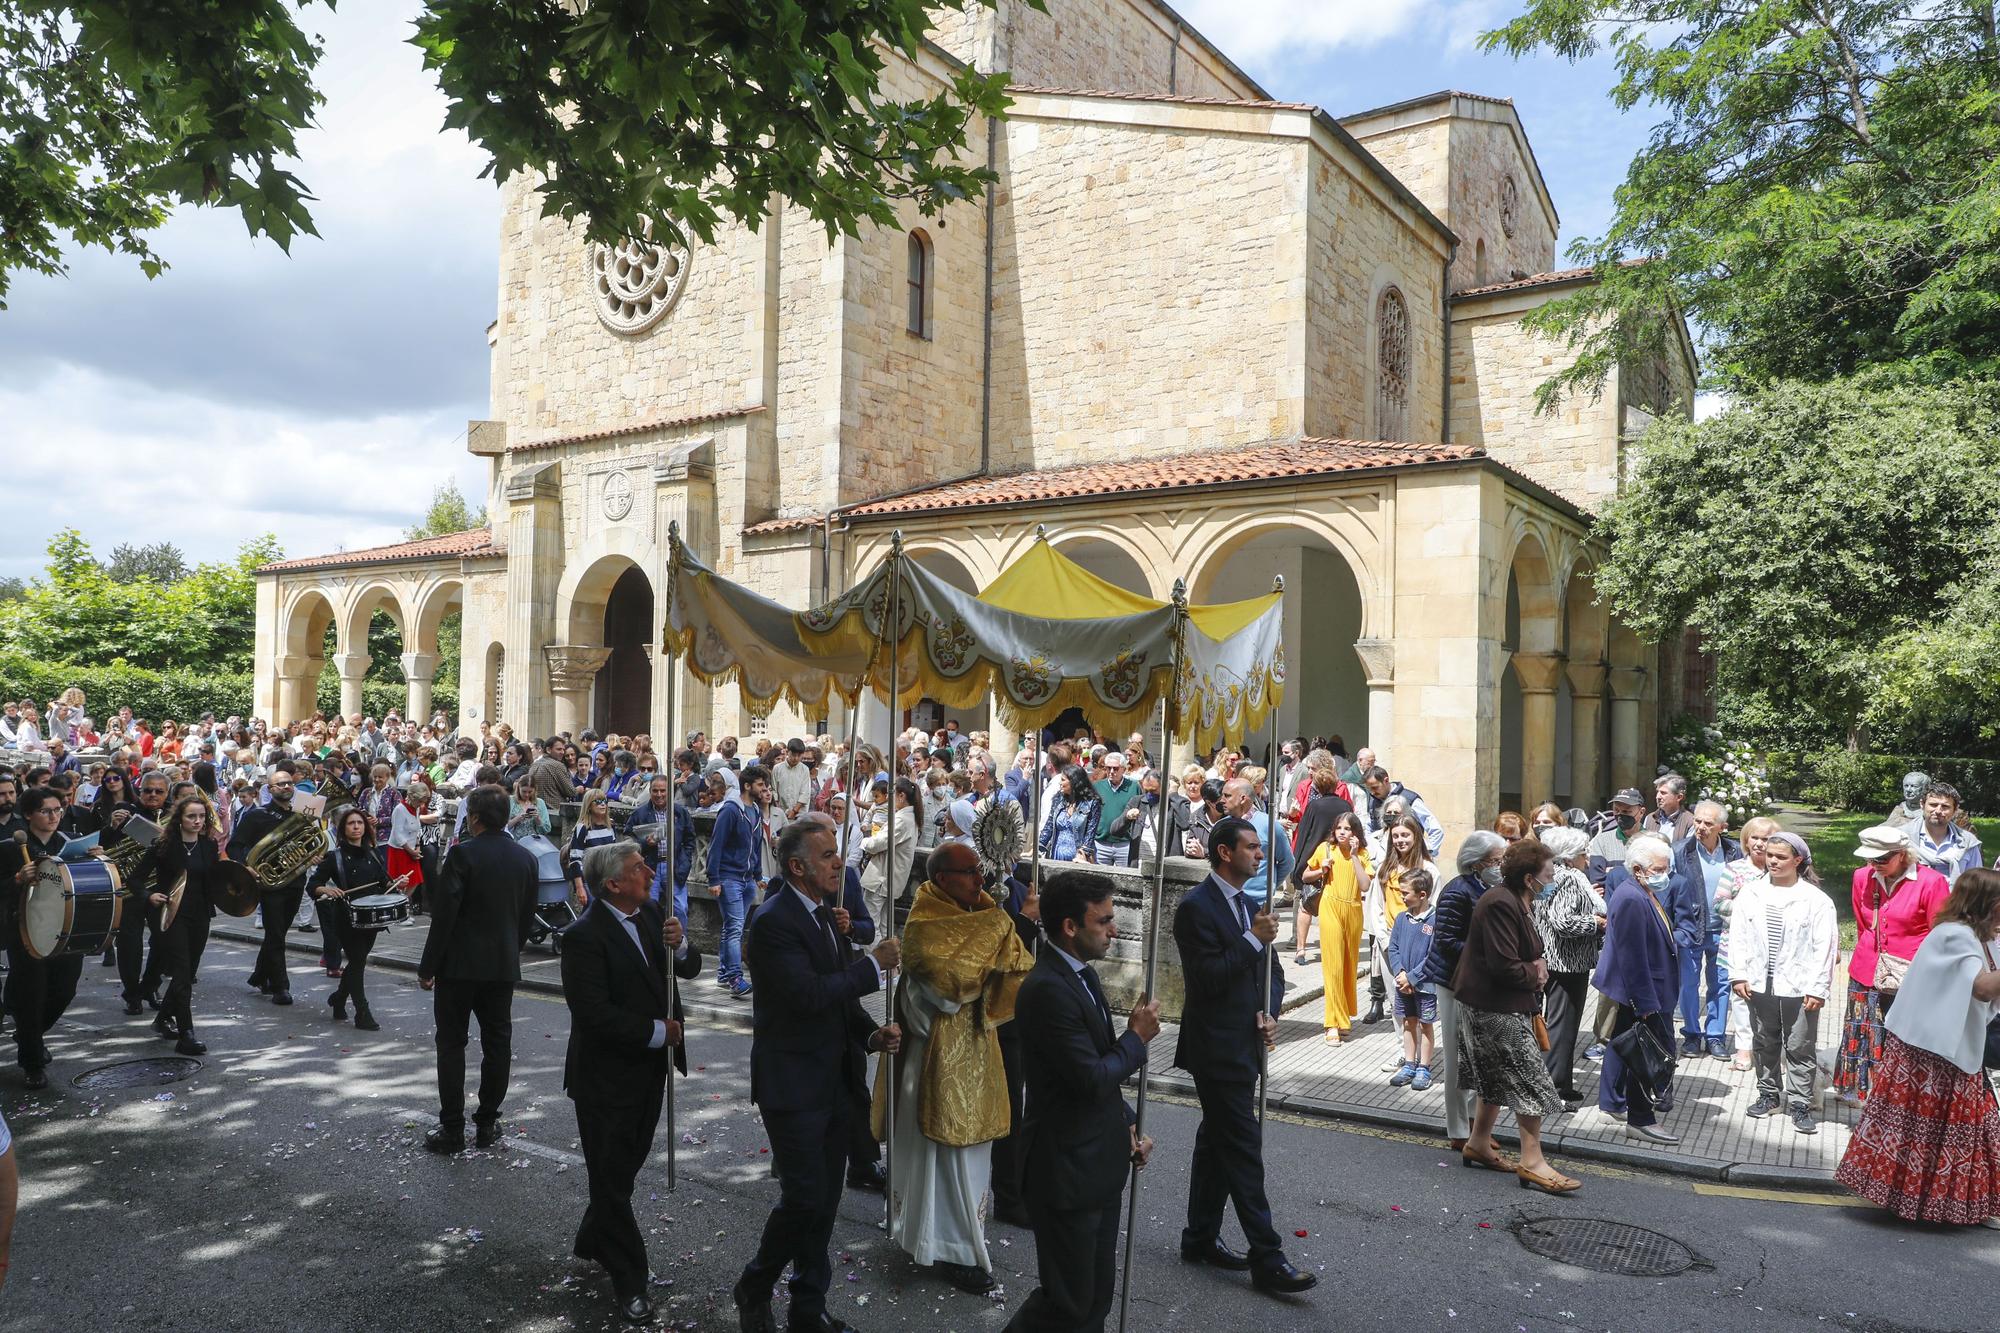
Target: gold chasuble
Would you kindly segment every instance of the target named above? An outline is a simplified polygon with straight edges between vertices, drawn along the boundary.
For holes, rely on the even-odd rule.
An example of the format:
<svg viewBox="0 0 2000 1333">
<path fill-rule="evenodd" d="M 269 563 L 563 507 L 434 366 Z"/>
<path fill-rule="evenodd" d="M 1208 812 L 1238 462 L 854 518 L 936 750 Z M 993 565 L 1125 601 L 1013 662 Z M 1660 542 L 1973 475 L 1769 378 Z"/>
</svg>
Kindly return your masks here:
<svg viewBox="0 0 2000 1333">
<path fill-rule="evenodd" d="M 979 908 L 968 912 L 928 880 L 919 887 L 904 926 L 902 960 L 904 972 L 959 1008 L 936 1018 L 922 1057 L 917 1113 L 922 1135 L 936 1143 L 963 1148 L 1000 1139 L 1010 1131 L 1010 1115 L 997 1027 L 1012 1019 L 1018 989 L 1035 962 L 1007 913 L 989 899 Z M 871 1121 L 877 1138 L 885 1137 L 885 1062 L 876 1073 Z M 910 1108 L 899 1105 L 899 1120 Z"/>
</svg>

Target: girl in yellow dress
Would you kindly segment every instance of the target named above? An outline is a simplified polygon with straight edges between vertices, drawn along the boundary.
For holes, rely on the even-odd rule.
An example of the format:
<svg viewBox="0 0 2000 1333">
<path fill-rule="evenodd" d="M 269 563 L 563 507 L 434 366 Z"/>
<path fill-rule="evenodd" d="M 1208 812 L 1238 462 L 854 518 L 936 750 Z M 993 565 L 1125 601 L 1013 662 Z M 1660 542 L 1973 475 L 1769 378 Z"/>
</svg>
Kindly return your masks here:
<svg viewBox="0 0 2000 1333">
<path fill-rule="evenodd" d="M 1324 1041 L 1331 1046 L 1340 1044 L 1351 1027 L 1357 1003 L 1356 973 L 1362 929 L 1362 905 L 1364 888 L 1372 879 L 1365 830 L 1358 816 L 1350 810 L 1338 816 L 1329 837 L 1312 852 L 1300 881 L 1319 894 L 1318 914 L 1324 987 Z"/>
</svg>

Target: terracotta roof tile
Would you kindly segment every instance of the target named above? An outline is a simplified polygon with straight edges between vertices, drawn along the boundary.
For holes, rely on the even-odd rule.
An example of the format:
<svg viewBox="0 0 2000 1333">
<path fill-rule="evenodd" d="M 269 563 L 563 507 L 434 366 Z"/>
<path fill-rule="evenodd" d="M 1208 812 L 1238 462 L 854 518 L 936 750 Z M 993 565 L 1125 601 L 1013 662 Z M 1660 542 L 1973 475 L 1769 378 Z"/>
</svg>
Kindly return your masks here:
<svg viewBox="0 0 2000 1333">
<path fill-rule="evenodd" d="M 782 534 L 818 528 L 825 522 L 825 515 L 803 515 L 770 519 L 743 528 L 743 536 L 761 536 Z"/>
<path fill-rule="evenodd" d="M 427 559 L 468 558 L 498 551 L 489 528 L 482 527 L 419 540 L 375 547 L 279 561 L 259 567 L 257 573 L 280 572 Z"/>
<path fill-rule="evenodd" d="M 556 447 L 742 417 L 765 411 L 762 405 L 751 404 L 737 407 L 678 417 L 658 419 L 543 439 L 507 447 L 508 455 L 520 454 Z"/>
<path fill-rule="evenodd" d="M 1453 294 L 1451 299 L 1455 301 L 1556 284 L 1581 281 L 1591 278 L 1597 271 L 1592 267 L 1582 267 L 1541 273 L 1465 289 Z M 1643 258 L 1620 261 L 1620 267 L 1632 267 L 1648 262 Z"/>
</svg>

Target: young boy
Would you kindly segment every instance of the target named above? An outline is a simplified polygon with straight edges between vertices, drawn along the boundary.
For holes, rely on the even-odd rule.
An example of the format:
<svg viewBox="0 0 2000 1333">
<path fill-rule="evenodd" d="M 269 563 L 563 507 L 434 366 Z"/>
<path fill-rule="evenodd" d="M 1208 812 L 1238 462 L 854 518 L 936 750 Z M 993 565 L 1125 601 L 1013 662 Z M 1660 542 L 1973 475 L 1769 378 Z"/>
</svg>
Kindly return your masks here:
<svg viewBox="0 0 2000 1333">
<path fill-rule="evenodd" d="M 1433 1052 L 1436 1003 L 1433 987 L 1427 983 L 1412 983 L 1411 976 L 1421 976 L 1432 947 L 1431 899 L 1434 886 L 1432 875 L 1422 869 L 1405 872 L 1400 883 L 1407 910 L 1395 917 L 1387 947 L 1388 964 L 1396 985 L 1392 1011 L 1402 1029 L 1403 1063 L 1389 1081 L 1392 1086 L 1426 1091 L 1432 1084 L 1430 1065 Z"/>
</svg>

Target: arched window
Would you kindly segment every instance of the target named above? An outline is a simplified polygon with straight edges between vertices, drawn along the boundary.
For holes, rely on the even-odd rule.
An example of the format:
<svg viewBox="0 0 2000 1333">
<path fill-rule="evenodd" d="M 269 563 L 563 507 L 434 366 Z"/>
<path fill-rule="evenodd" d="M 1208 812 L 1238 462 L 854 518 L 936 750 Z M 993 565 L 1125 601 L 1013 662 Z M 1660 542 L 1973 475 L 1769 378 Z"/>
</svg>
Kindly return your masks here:
<svg viewBox="0 0 2000 1333">
<path fill-rule="evenodd" d="M 1406 438 L 1412 355 L 1410 322 L 1406 302 L 1398 289 L 1392 286 L 1384 289 L 1379 297 L 1376 312 L 1377 342 L 1375 436 L 1383 440 L 1401 440 Z"/>
<path fill-rule="evenodd" d="M 1486 243 L 1482 237 L 1476 240 L 1475 247 L 1475 284 L 1483 286 L 1489 282 L 1489 270 Z"/>
<path fill-rule="evenodd" d="M 492 722 L 505 720 L 505 649 L 500 643 L 492 643 L 487 650 L 487 678 L 486 720 Z"/>
<path fill-rule="evenodd" d="M 928 236 L 921 230 L 913 230 L 907 237 L 907 331 L 923 339 L 930 337 L 931 324 L 929 319 L 932 248 Z"/>
</svg>

